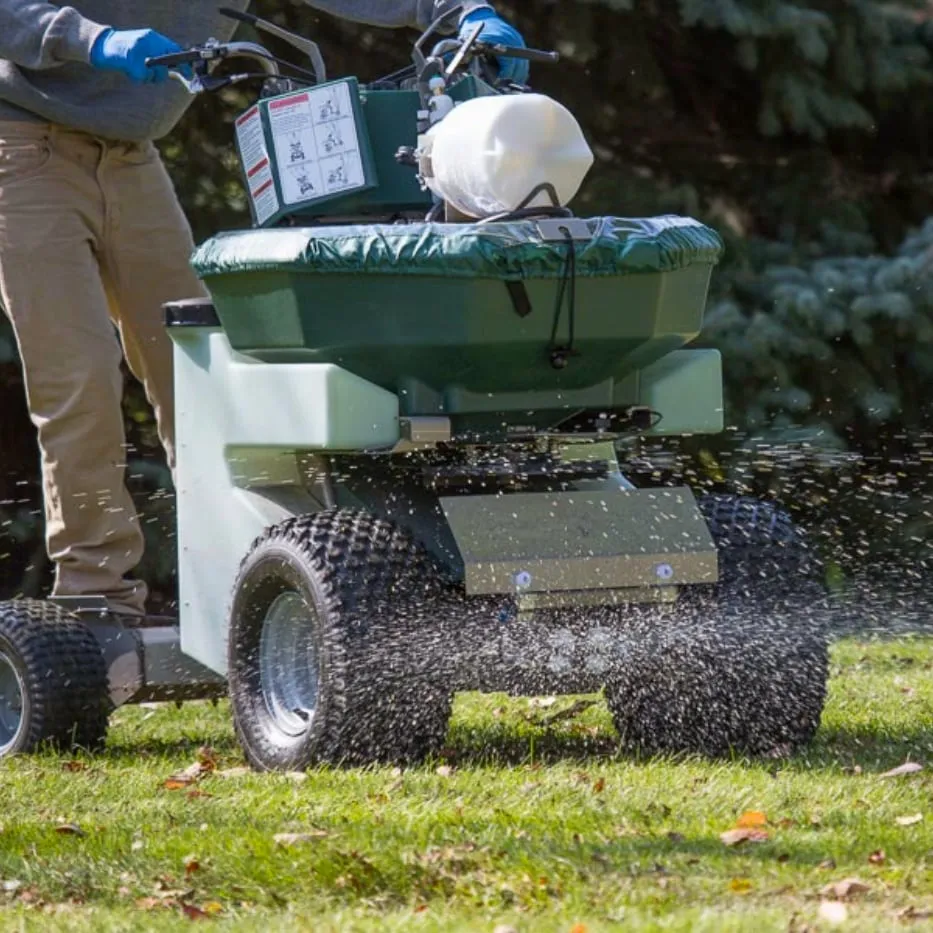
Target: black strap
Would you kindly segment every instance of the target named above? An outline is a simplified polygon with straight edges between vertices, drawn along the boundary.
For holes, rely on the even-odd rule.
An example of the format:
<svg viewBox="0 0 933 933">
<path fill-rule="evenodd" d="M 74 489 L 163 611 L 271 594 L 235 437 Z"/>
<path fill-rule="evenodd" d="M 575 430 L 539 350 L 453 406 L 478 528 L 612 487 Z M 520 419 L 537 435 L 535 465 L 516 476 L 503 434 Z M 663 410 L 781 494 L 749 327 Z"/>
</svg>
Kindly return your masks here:
<svg viewBox="0 0 933 933">
<path fill-rule="evenodd" d="M 532 312 L 532 306 L 526 289 L 523 282 L 519 281 L 506 281 L 505 284 L 509 294 L 515 312 L 519 317 L 523 318 Z"/>
<path fill-rule="evenodd" d="M 559 284 L 552 328 L 550 350 L 550 360 L 553 368 L 565 368 L 570 356 L 577 355 L 574 349 L 575 311 L 575 285 L 576 259 L 574 241 L 569 229 L 561 227 L 567 246 L 567 256 L 562 276 Z M 563 308 L 565 292 L 568 294 L 568 342 L 562 346 L 557 343 L 557 333 Z"/>
</svg>

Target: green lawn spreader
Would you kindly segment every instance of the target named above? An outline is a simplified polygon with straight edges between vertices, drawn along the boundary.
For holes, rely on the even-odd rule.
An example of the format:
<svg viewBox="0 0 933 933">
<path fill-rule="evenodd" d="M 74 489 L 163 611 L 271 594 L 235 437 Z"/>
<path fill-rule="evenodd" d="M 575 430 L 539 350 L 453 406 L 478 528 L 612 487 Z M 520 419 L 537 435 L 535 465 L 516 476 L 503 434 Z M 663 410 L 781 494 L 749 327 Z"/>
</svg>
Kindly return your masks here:
<svg viewBox="0 0 933 933">
<path fill-rule="evenodd" d="M 284 77 L 263 46 L 212 42 L 159 63 L 192 66 L 191 92 L 208 91 L 248 76 L 223 74 L 217 63 L 244 57 L 260 64 L 264 94 L 237 122 L 237 140 L 253 217 L 253 228 L 219 235 L 200 246 L 191 261 L 210 294 L 166 306 L 166 324 L 175 346 L 179 613 L 177 623 L 135 627 L 105 614 L 102 600 L 15 601 L 0 607 L 0 755 L 29 751 L 47 742 L 93 747 L 104 738 L 109 711 L 124 703 L 229 696 L 238 738 L 254 768 L 290 770 L 320 763 L 418 760 L 441 749 L 456 692 L 604 693 L 625 748 L 646 752 L 785 754 L 808 742 L 819 725 L 827 675 L 827 641 L 811 610 L 822 591 L 811 554 L 787 514 L 769 503 L 728 495 L 695 495 L 687 486 L 636 486 L 626 477 L 626 459 L 640 438 L 718 432 L 724 427 L 720 354 L 688 346 L 701 331 L 709 281 L 723 248 L 717 233 L 688 217 L 575 217 L 546 177 L 508 211 L 468 217 L 425 184 L 424 142 L 443 93 L 455 105 L 527 89 L 497 87 L 481 34 L 463 43 L 443 39 L 424 55 L 425 34 L 416 45 L 413 68 L 372 84 L 327 79 L 316 46 L 291 38 L 310 54 L 317 80 Z M 318 145 L 317 158 L 295 158 L 303 142 Z"/>
</svg>

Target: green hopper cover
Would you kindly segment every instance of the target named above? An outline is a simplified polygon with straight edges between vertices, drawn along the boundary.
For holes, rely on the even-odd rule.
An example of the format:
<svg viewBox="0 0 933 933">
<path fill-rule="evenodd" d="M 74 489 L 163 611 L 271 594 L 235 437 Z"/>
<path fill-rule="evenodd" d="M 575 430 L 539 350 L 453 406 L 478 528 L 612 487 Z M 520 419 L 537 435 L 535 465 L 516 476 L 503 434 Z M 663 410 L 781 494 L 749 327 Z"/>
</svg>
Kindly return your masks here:
<svg viewBox="0 0 933 933">
<path fill-rule="evenodd" d="M 221 233 L 199 247 L 192 258 L 193 269 L 201 278 L 258 271 L 289 271 L 318 274 L 370 274 L 518 280 L 561 276 L 569 253 L 565 241 L 543 241 L 534 219 L 482 224 L 411 223 L 264 229 Z M 585 219 L 591 238 L 574 242 L 575 273 L 577 277 L 617 276 L 621 274 L 674 271 L 692 264 L 716 264 L 723 254 L 723 241 L 714 230 L 690 218 L 669 215 L 650 218 L 601 217 Z"/>
</svg>

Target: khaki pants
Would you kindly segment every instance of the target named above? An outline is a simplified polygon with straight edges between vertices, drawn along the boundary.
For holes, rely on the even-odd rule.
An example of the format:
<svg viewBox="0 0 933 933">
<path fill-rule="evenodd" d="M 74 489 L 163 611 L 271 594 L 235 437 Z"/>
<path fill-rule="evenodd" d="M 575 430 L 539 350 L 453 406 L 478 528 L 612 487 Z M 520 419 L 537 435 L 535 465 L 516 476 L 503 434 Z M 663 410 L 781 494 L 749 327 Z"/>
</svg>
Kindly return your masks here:
<svg viewBox="0 0 933 933">
<path fill-rule="evenodd" d="M 130 576 L 142 556 L 144 543 L 138 517 L 125 485 L 126 451 L 122 406 L 121 347 L 131 371 L 144 385 L 170 465 L 174 469 L 172 345 L 163 327 L 163 302 L 206 294 L 189 265 L 193 237 L 154 145 L 115 144 L 53 126 L 0 122 L 0 302 L 12 322 L 23 364 L 30 416 L 38 432 L 42 466 L 48 554 L 56 566 L 55 595 L 105 595 L 116 612 L 143 613 L 148 589 Z"/>
</svg>

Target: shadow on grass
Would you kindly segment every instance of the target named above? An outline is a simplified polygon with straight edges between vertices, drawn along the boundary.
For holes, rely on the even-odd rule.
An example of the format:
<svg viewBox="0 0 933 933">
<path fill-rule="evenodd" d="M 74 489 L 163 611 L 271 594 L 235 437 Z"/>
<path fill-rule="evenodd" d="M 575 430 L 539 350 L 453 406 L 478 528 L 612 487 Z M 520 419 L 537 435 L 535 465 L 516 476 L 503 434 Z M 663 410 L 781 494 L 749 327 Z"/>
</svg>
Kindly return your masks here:
<svg viewBox="0 0 933 933">
<path fill-rule="evenodd" d="M 466 726 L 454 723 L 441 756 L 444 761 L 462 767 L 508 767 L 567 763 L 586 764 L 615 762 L 634 764 L 662 761 L 673 764 L 703 760 L 693 755 L 652 757 L 634 755 L 622 749 L 616 734 L 608 729 L 576 731 L 503 723 Z M 765 768 L 803 772 L 827 770 L 838 772 L 859 768 L 866 773 L 881 773 L 908 760 L 922 763 L 933 759 L 933 730 L 924 728 L 888 733 L 867 727 L 823 726 L 810 746 L 790 758 L 732 758 L 731 763 L 756 769 Z M 197 737 L 189 735 L 172 739 L 124 736 L 109 741 L 107 747 L 93 757 L 115 764 L 129 765 L 147 760 L 194 760 L 200 747 L 208 745 L 225 764 L 242 764 L 242 752 L 232 734 L 219 733 Z"/>
<path fill-rule="evenodd" d="M 95 755 L 95 759 L 115 764 L 133 764 L 150 759 L 195 759 L 201 746 L 209 746 L 219 759 L 236 758 L 238 762 L 243 756 L 233 736 L 225 735 L 206 735 L 199 737 L 188 736 L 174 740 L 162 739 L 122 737 L 117 740 L 110 740 L 105 748 Z"/>
<path fill-rule="evenodd" d="M 564 731 L 497 724 L 493 726 L 453 727 L 443 758 L 460 766 L 501 767 L 556 764 L 561 762 L 586 763 L 615 761 L 634 764 L 661 761 L 673 764 L 705 760 L 694 755 L 642 757 L 623 750 L 615 733 L 605 729 L 594 735 Z M 800 772 L 828 770 L 838 772 L 860 768 L 863 773 L 882 773 L 908 760 L 922 762 L 933 759 L 933 730 L 924 727 L 888 733 L 879 729 L 839 726 L 822 726 L 812 743 L 791 757 L 760 758 L 735 757 L 727 760 L 733 764 L 757 769 L 792 770 Z"/>
</svg>

